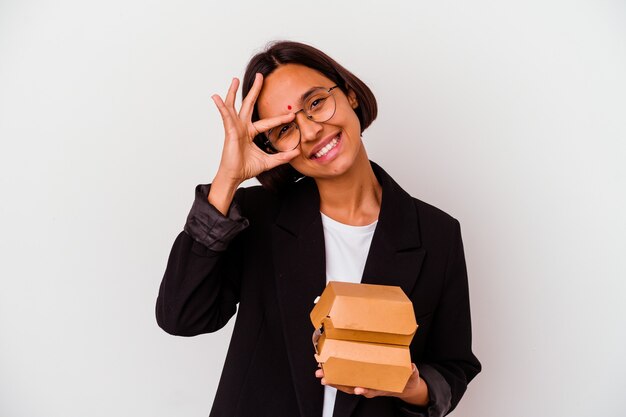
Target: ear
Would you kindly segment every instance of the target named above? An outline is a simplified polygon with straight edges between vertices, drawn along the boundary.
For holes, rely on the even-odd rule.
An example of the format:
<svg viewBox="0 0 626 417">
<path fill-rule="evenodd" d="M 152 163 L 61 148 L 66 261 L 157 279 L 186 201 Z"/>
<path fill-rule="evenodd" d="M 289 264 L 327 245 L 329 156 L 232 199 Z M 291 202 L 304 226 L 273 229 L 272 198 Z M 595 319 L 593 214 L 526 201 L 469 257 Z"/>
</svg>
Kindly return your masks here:
<svg viewBox="0 0 626 417">
<path fill-rule="evenodd" d="M 353 89 L 348 89 L 347 95 L 348 101 L 352 108 L 355 109 L 359 106 L 356 94 Z"/>
</svg>

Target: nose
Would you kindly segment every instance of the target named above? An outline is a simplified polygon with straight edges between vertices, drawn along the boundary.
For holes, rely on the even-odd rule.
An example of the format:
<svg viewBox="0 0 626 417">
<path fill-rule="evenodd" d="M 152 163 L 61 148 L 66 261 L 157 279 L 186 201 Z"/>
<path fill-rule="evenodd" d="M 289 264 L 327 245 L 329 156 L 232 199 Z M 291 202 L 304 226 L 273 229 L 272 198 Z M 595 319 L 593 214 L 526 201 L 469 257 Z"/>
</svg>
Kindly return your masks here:
<svg viewBox="0 0 626 417">
<path fill-rule="evenodd" d="M 301 141 L 305 142 L 314 140 L 319 139 L 319 135 L 323 128 L 322 124 L 309 119 L 306 116 L 303 112 L 296 114 L 296 119 L 301 135 Z"/>
</svg>

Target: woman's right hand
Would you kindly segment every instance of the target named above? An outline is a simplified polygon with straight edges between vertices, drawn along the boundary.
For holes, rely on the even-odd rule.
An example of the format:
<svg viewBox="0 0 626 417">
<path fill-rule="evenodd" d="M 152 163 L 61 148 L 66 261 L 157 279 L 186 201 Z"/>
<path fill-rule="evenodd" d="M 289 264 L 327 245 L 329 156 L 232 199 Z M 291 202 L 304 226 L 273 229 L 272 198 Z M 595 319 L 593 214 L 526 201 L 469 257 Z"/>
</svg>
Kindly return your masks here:
<svg viewBox="0 0 626 417">
<path fill-rule="evenodd" d="M 216 94 L 211 97 L 216 105 L 221 115 L 224 127 L 225 136 L 220 165 L 209 194 L 209 202 L 224 214 L 226 214 L 236 190 L 242 182 L 279 165 L 287 163 L 297 156 L 300 152 L 298 148 L 288 152 L 282 152 L 275 154 L 268 154 L 259 148 L 253 141 L 255 136 L 281 124 L 287 123 L 293 120 L 294 113 L 287 114 L 259 120 L 253 123 L 251 119 L 254 107 L 262 87 L 263 81 L 263 75 L 257 73 L 252 87 L 243 101 L 239 113 L 235 108 L 235 100 L 240 80 L 234 78 L 227 93 L 225 102 Z"/>
</svg>

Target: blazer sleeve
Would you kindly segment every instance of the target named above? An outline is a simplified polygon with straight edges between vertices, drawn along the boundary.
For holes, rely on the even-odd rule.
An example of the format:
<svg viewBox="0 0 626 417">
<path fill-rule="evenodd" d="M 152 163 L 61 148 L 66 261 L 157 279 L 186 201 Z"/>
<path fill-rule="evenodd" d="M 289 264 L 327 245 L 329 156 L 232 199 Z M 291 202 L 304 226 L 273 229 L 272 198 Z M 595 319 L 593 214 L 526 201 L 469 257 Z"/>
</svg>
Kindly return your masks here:
<svg viewBox="0 0 626 417">
<path fill-rule="evenodd" d="M 239 299 L 239 292 L 241 276 L 241 234 L 249 223 L 241 214 L 240 202 L 244 200 L 245 188 L 239 189 L 226 217 L 207 201 L 210 185 L 197 185 L 195 193 L 195 198 L 183 230 L 176 239 L 171 250 L 166 269 L 160 287 L 156 305 L 156 317 L 158 325 L 168 333 L 181 336 L 191 336 L 215 331 L 223 327 L 235 313 Z"/>
<path fill-rule="evenodd" d="M 453 218 L 449 252 L 447 258 L 443 290 L 439 303 L 434 313 L 432 326 L 426 345 L 423 364 L 417 364 L 418 368 L 423 367 L 425 372 L 424 378 L 428 381 L 428 377 L 435 380 L 441 376 L 449 386 L 449 393 L 444 390 L 441 381 L 436 382 L 436 394 L 439 398 L 440 405 L 445 405 L 447 409 L 432 410 L 437 415 L 444 415 L 450 413 L 457 405 L 466 390 L 468 383 L 481 371 L 481 364 L 472 352 L 471 345 L 472 340 L 468 280 L 462 240 L 459 222 Z M 445 404 L 447 400 L 449 395 L 449 404 Z"/>
<path fill-rule="evenodd" d="M 397 403 L 399 410 L 399 414 L 403 417 L 441 417 L 446 415 L 450 410 L 451 393 L 449 384 L 438 371 L 431 366 L 426 364 L 422 364 L 417 368 L 419 369 L 420 377 L 424 379 L 428 385 L 430 401 L 425 407 L 421 407 L 406 403 L 399 399 Z"/>
</svg>

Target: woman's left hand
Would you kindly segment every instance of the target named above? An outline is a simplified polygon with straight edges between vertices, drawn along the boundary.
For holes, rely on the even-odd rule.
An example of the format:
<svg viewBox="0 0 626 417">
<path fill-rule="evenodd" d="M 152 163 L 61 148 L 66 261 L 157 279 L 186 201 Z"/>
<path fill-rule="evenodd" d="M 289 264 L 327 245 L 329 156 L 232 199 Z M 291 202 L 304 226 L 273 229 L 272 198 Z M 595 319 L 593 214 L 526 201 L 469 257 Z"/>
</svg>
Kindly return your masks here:
<svg viewBox="0 0 626 417">
<path fill-rule="evenodd" d="M 427 405 L 429 401 L 428 390 L 426 382 L 420 377 L 416 365 L 412 363 L 413 371 L 402 393 L 398 393 L 371 389 L 360 387 L 353 387 L 338 385 L 327 384 L 324 378 L 324 373 L 321 368 L 316 370 L 315 376 L 321 379 L 322 385 L 328 385 L 333 387 L 340 391 L 350 394 L 361 395 L 367 398 L 372 398 L 382 396 L 393 396 L 399 398 L 408 403 L 421 406 Z"/>
</svg>

